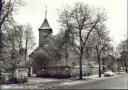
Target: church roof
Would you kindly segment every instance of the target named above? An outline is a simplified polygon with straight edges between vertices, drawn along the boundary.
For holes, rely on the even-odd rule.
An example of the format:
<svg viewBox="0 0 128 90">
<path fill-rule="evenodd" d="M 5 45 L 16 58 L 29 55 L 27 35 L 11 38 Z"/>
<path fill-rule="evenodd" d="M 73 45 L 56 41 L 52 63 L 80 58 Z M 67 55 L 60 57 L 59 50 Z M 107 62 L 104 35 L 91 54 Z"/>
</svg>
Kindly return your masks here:
<svg viewBox="0 0 128 90">
<path fill-rule="evenodd" d="M 33 58 L 41 54 L 44 55 L 48 56 L 47 55 L 48 50 L 53 51 L 55 51 L 57 49 L 53 38 L 51 37 L 49 37 L 48 42 L 48 47 L 44 45 L 44 47 L 43 48 L 39 47 L 36 48 L 29 56 L 29 57 Z"/>
<path fill-rule="evenodd" d="M 45 18 L 42 24 L 39 29 L 41 30 L 42 29 L 52 29 L 49 24 L 47 19 Z"/>
</svg>

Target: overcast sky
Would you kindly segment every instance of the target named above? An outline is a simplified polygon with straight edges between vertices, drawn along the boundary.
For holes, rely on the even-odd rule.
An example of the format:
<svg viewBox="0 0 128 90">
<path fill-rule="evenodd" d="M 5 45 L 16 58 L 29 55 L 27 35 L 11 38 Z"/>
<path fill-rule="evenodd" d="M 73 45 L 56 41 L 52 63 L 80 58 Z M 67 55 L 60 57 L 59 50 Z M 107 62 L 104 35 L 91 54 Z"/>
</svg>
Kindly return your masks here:
<svg viewBox="0 0 128 90">
<path fill-rule="evenodd" d="M 90 4 L 88 5 L 93 6 L 97 8 L 105 8 L 105 9 L 107 13 L 108 19 L 106 23 L 107 23 L 108 30 L 110 31 L 110 36 L 113 42 L 114 47 L 117 44 L 124 39 L 126 39 L 127 31 L 127 0 L 24 0 L 25 3 L 26 1 L 26 6 L 24 7 L 20 7 L 17 13 L 17 14 L 14 15 L 15 20 L 20 24 L 26 24 L 28 23 L 32 25 L 34 33 L 37 42 L 38 44 L 38 29 L 42 23 L 44 19 L 45 13 L 45 6 L 47 5 L 48 12 L 47 14 L 47 18 L 50 25 L 53 30 L 53 32 L 54 36 L 59 30 L 59 25 L 57 21 L 58 17 L 58 9 L 63 8 L 66 4 L 71 5 L 73 5 L 76 1 L 85 3 L 86 4 Z"/>
</svg>

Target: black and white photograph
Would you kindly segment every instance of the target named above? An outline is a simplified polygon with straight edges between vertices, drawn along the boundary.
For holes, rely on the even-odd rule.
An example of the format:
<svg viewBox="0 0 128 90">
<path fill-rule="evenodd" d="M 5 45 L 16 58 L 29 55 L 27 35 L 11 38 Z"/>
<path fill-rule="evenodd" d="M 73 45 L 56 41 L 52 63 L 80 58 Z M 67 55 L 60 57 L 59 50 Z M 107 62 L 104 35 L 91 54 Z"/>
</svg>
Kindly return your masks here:
<svg viewBox="0 0 128 90">
<path fill-rule="evenodd" d="M 128 4 L 127 0 L 0 0 L 0 90 L 19 90 L 58 89 L 60 90 L 79 89 L 128 89 L 128 32 L 127 13 L 128 15 L 127 4 Z"/>
</svg>

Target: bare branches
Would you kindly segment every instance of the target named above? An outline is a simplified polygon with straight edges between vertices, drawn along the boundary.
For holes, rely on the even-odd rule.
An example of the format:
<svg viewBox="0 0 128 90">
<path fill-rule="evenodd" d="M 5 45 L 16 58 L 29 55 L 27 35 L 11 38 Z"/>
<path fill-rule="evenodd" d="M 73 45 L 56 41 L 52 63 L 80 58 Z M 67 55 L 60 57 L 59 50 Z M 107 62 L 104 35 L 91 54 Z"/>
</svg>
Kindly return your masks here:
<svg viewBox="0 0 128 90">
<path fill-rule="evenodd" d="M 9 1 L 2 0 L 1 4 L 2 8 L 1 6 L 0 19 L 0 31 L 1 29 L 3 24 L 7 22 L 9 22 L 13 19 L 9 19 L 12 18 L 13 11 L 14 13 L 15 11 L 18 7 L 18 6 L 23 5 L 23 2 L 20 0 L 7 0 Z"/>
<path fill-rule="evenodd" d="M 93 31 L 97 28 L 96 27 L 103 25 L 105 20 L 104 14 L 106 13 L 102 12 L 97 12 L 94 8 L 94 10 L 87 5 L 85 5 L 82 3 L 76 3 L 73 8 L 71 8 L 67 10 L 62 11 L 61 17 L 60 20 L 61 25 L 63 25 L 62 28 L 64 28 L 66 32 L 68 32 L 67 36 L 71 36 L 67 39 L 71 39 L 71 41 L 69 43 L 72 47 L 75 53 L 76 52 L 80 58 L 79 61 L 80 59 L 80 69 L 82 64 L 82 59 L 84 52 L 85 54 L 84 50 L 92 31 Z M 98 49 L 98 46 L 97 47 Z"/>
</svg>

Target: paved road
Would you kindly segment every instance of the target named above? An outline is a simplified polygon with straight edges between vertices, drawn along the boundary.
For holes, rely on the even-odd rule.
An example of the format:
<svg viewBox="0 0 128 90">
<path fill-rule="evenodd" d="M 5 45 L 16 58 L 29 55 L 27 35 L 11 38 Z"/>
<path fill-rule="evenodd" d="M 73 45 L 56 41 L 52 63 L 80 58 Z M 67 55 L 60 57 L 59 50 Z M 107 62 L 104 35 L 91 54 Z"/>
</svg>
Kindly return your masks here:
<svg viewBox="0 0 128 90">
<path fill-rule="evenodd" d="M 62 88 L 65 89 L 128 89 L 128 74 L 126 75 L 127 74 L 123 75 L 112 77 L 108 79 L 107 77 L 107 79 L 97 80 L 92 82 L 84 83 L 79 85 L 67 86 Z"/>
</svg>

